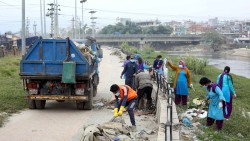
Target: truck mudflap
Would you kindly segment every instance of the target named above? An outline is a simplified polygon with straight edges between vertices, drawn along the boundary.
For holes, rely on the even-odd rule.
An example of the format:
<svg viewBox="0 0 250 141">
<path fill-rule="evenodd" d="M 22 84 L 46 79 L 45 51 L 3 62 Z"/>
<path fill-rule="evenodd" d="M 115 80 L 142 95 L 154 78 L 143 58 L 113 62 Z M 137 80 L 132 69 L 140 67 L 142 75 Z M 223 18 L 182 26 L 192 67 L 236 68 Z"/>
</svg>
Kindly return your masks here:
<svg viewBox="0 0 250 141">
<path fill-rule="evenodd" d="M 70 96 L 54 95 L 48 95 L 50 96 L 44 95 L 30 95 L 25 97 L 28 99 L 35 100 L 71 100 L 84 101 L 88 101 L 88 96 Z"/>
</svg>

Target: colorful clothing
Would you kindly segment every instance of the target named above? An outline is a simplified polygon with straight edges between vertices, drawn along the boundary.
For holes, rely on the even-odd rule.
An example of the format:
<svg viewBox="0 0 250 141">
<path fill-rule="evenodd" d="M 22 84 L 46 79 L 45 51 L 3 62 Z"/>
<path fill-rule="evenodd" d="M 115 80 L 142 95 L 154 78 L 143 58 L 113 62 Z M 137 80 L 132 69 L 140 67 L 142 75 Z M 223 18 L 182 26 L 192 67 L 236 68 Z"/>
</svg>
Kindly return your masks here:
<svg viewBox="0 0 250 141">
<path fill-rule="evenodd" d="M 232 81 L 228 74 L 224 73 L 223 73 L 219 75 L 217 79 L 217 84 L 220 85 L 221 85 L 222 89 L 221 87 L 223 94 L 223 95 L 225 98 L 226 102 L 230 102 L 230 98 L 231 94 L 230 96 L 231 92 L 233 94 L 235 94 L 235 92 Z M 221 84 L 219 84 L 220 79 L 222 79 L 222 80 Z"/>
<path fill-rule="evenodd" d="M 161 59 L 156 59 L 154 62 L 153 66 L 155 70 L 156 70 L 158 74 L 160 74 L 164 75 L 163 66 L 163 60 Z"/>
<path fill-rule="evenodd" d="M 225 99 L 221 90 L 218 86 L 216 86 L 215 91 L 214 93 L 212 89 L 213 88 L 208 88 L 206 89 L 207 93 L 207 98 L 211 100 L 210 101 L 208 111 L 208 117 L 216 120 L 224 120 L 223 110 L 224 109 L 219 107 L 219 104 L 221 100 L 225 101 Z"/>
<path fill-rule="evenodd" d="M 168 62 L 168 64 L 175 72 L 176 70 L 174 84 L 173 83 L 173 88 L 176 88 L 178 77 L 179 74 L 181 70 L 185 70 L 184 71 L 186 74 L 187 80 L 188 84 L 187 82 L 187 87 L 190 86 L 190 85 L 192 82 L 190 73 L 188 69 L 189 68 L 179 68 L 178 66 L 174 66 L 172 63 Z"/>
<path fill-rule="evenodd" d="M 181 95 L 188 95 L 188 89 L 187 78 L 186 74 L 184 70 L 181 70 L 178 75 L 178 78 L 176 88 L 176 94 Z"/>
<path fill-rule="evenodd" d="M 232 94 L 235 94 L 235 92 L 231 78 L 227 73 L 223 73 L 219 75 L 217 79 L 217 84 L 221 87 L 223 94 L 224 97 L 226 102 L 225 106 L 227 109 L 227 113 L 224 112 L 224 117 L 228 119 L 230 118 L 232 111 Z"/>
<path fill-rule="evenodd" d="M 135 120 L 134 113 L 133 111 L 135 107 L 137 100 L 137 93 L 130 87 L 126 85 L 123 85 L 119 86 L 119 93 L 120 93 L 119 97 L 117 96 L 115 96 L 116 100 L 115 101 L 115 108 L 118 108 L 122 106 L 127 107 L 127 110 L 130 118 L 131 124 L 135 126 L 136 125 Z M 125 87 L 127 91 L 127 95 L 125 97 L 123 88 Z M 119 99 L 120 97 L 120 101 Z"/>
</svg>

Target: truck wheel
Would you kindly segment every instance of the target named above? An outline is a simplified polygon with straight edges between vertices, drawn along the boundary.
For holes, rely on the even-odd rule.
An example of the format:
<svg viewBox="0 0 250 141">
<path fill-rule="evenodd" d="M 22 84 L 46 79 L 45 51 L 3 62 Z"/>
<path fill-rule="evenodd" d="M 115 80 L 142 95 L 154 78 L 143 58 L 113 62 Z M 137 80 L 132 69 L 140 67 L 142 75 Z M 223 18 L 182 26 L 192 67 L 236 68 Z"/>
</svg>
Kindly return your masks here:
<svg viewBox="0 0 250 141">
<path fill-rule="evenodd" d="M 29 110 L 30 109 L 36 109 L 36 105 L 35 100 L 28 99 Z"/>
<path fill-rule="evenodd" d="M 93 86 L 93 96 L 94 98 L 97 94 L 97 86 Z"/>
<path fill-rule="evenodd" d="M 78 110 L 84 110 L 84 105 L 85 103 L 84 102 L 80 102 L 76 101 L 76 105 Z"/>
<path fill-rule="evenodd" d="M 36 108 L 39 109 L 44 109 L 46 102 L 46 100 L 35 100 Z"/>
<path fill-rule="evenodd" d="M 91 90 L 86 93 L 88 96 L 88 100 L 89 101 L 85 102 L 84 107 L 85 110 L 91 110 L 93 106 L 93 86 L 91 83 L 90 89 Z"/>
</svg>

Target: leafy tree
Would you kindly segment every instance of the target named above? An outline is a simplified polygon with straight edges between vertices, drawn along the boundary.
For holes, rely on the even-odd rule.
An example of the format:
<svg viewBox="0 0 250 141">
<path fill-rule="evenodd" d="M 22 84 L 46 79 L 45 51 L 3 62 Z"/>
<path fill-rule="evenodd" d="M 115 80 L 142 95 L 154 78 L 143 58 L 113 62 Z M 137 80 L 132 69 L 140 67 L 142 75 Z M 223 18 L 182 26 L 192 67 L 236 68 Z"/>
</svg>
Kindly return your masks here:
<svg viewBox="0 0 250 141">
<path fill-rule="evenodd" d="M 218 51 L 223 43 L 226 43 L 226 41 L 224 37 L 220 34 L 219 33 L 214 31 L 215 32 L 210 32 L 203 34 L 203 39 L 205 43 L 209 44 L 214 51 Z"/>
<path fill-rule="evenodd" d="M 143 28 L 143 33 L 146 34 L 171 34 L 173 30 L 170 26 L 166 26 L 160 25 L 158 26 L 152 26 Z"/>
<path fill-rule="evenodd" d="M 167 34 L 171 34 L 173 30 L 170 26 L 162 26 L 164 25 L 155 26 L 145 27 L 143 28 L 137 25 L 136 23 L 127 21 L 125 25 L 121 24 L 123 23 L 118 23 L 115 25 L 109 25 L 103 28 L 99 33 L 102 34 L 135 34 Z"/>
</svg>

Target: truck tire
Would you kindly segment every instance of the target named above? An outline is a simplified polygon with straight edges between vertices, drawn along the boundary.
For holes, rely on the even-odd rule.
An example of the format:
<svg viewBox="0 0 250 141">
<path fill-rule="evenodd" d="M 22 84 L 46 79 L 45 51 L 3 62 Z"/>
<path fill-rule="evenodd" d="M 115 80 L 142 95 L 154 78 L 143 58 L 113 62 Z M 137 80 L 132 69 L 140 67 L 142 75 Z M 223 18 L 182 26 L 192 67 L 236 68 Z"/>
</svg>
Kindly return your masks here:
<svg viewBox="0 0 250 141">
<path fill-rule="evenodd" d="M 97 86 L 93 86 L 93 96 L 94 98 L 97 94 Z"/>
<path fill-rule="evenodd" d="M 88 96 L 88 100 L 89 101 L 85 102 L 84 107 L 85 110 L 91 110 L 93 106 L 93 85 L 91 82 L 90 87 L 90 91 L 86 92 L 86 93 Z"/>
<path fill-rule="evenodd" d="M 80 102 L 76 101 L 76 105 L 78 110 L 84 110 L 84 105 L 85 103 L 84 102 Z"/>
<path fill-rule="evenodd" d="M 46 100 L 35 100 L 36 108 L 39 109 L 44 109 L 45 108 Z"/>
<path fill-rule="evenodd" d="M 99 83 L 99 78 L 98 74 L 95 74 L 93 78 L 93 96 L 94 98 L 97 94 L 97 87 Z"/>
<path fill-rule="evenodd" d="M 28 99 L 29 110 L 30 109 L 36 109 L 36 105 L 35 100 Z"/>
</svg>

